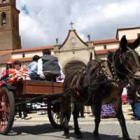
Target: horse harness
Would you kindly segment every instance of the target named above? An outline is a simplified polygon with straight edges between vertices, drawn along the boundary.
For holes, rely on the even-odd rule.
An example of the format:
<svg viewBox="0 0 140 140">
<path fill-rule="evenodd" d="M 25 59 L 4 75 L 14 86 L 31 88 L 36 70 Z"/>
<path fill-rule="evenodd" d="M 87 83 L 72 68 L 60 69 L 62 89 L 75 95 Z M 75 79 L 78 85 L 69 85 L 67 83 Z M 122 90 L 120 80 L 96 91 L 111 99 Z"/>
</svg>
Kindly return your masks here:
<svg viewBox="0 0 140 140">
<path fill-rule="evenodd" d="M 85 99 L 81 96 L 80 95 L 80 89 L 85 88 L 95 87 L 96 88 L 92 90 L 94 90 L 97 88 L 94 85 L 110 83 L 113 86 L 117 87 L 121 85 L 127 85 L 128 82 L 131 83 L 133 79 L 133 74 L 138 70 L 140 70 L 140 65 L 137 59 L 136 55 L 132 49 L 128 48 L 128 51 L 125 53 L 127 53 L 131 52 L 137 65 L 139 68 L 134 72 L 131 71 L 128 67 L 124 65 L 125 67 L 130 73 L 127 77 L 126 74 L 118 70 L 115 65 L 115 56 L 119 54 L 115 53 L 112 56 L 112 62 L 108 60 L 90 60 L 93 61 L 93 64 L 85 67 L 86 68 L 81 69 L 79 73 L 80 73 L 80 76 L 77 77 L 76 74 L 74 77 L 71 84 L 72 86 L 75 80 L 77 81 L 74 87 L 73 88 L 73 92 L 75 95 L 76 96 L 82 100 L 84 100 Z M 99 75 L 103 75 L 103 77 L 107 80 L 102 81 L 98 81 L 98 79 L 95 79 L 94 83 L 92 84 L 91 85 L 90 80 L 87 80 L 88 81 L 86 85 L 81 85 L 81 80 L 87 76 L 87 79 L 89 78 L 87 72 L 88 74 L 89 67 L 93 67 L 93 71 L 95 71 L 97 68 L 99 71 Z M 126 57 L 122 52 L 119 56 L 120 61 L 122 64 L 126 62 L 123 61 L 127 58 Z M 87 100 L 83 103 L 85 104 L 89 101 L 92 95 L 89 94 Z M 122 75 L 126 76 L 126 78 L 122 79 L 119 77 L 117 73 L 118 73 Z M 75 79 L 78 78 L 77 80 Z"/>
<path fill-rule="evenodd" d="M 125 63 L 126 57 L 123 53 L 119 55 L 119 57 L 121 64 L 124 64 L 123 66 L 125 66 L 125 69 L 131 74 L 127 74 L 129 75 L 127 76 L 126 73 L 124 73 L 118 70 L 115 65 L 115 58 L 117 54 L 115 52 L 114 55 L 113 54 L 112 59 L 113 61 L 111 62 L 108 60 L 111 65 L 111 69 L 108 69 L 110 68 L 108 67 L 105 68 L 109 70 L 107 71 L 111 70 L 110 71 L 110 75 L 111 73 L 114 80 L 115 81 L 117 82 L 115 83 L 121 84 L 130 82 L 128 83 L 132 83 L 133 79 L 133 75 L 136 71 L 140 70 L 140 65 L 137 58 L 135 53 L 134 52 L 131 48 L 127 47 L 128 50 L 125 52 L 127 53 L 131 52 L 138 67 L 139 68 L 134 71 L 134 72 L 128 68 L 124 63 Z M 118 75 L 117 74 L 117 73 L 122 75 L 126 76 L 126 78 L 122 79 L 120 79 Z"/>
</svg>

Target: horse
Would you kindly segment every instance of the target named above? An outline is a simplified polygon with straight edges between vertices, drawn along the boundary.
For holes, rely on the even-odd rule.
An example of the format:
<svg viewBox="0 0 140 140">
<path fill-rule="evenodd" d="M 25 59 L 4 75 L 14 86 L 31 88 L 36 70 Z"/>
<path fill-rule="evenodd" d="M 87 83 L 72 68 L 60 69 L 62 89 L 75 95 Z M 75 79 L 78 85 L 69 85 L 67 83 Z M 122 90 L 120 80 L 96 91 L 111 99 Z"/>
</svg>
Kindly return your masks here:
<svg viewBox="0 0 140 140">
<path fill-rule="evenodd" d="M 73 64 L 69 70 L 70 71 L 66 73 L 66 77 L 64 81 L 64 90 L 67 90 L 67 94 L 62 97 L 61 108 L 61 123 L 63 124 L 64 132 L 64 136 L 69 139 L 69 128 L 68 124 L 70 113 L 72 108 L 74 124 L 74 131 L 78 138 L 82 138 L 82 134 L 79 128 L 77 117 L 77 104 L 91 105 L 94 113 L 95 119 L 95 129 L 93 132 L 93 136 L 95 140 L 100 140 L 98 129 L 99 129 L 99 125 L 101 120 L 100 115 L 101 117 L 101 105 L 104 103 L 113 103 L 116 113 L 116 117 L 117 117 L 121 127 L 124 140 L 131 140 L 127 131 L 125 120 L 122 109 L 122 105 L 121 96 L 123 88 L 129 83 L 133 83 L 140 80 L 140 61 L 138 53 L 135 50 L 140 43 L 140 36 L 132 43 L 128 43 L 125 34 L 121 39 L 119 47 L 115 52 L 108 55 L 107 60 L 90 60 L 86 66 L 85 64 L 77 65 Z M 71 104 L 73 105 L 71 108 Z"/>
</svg>

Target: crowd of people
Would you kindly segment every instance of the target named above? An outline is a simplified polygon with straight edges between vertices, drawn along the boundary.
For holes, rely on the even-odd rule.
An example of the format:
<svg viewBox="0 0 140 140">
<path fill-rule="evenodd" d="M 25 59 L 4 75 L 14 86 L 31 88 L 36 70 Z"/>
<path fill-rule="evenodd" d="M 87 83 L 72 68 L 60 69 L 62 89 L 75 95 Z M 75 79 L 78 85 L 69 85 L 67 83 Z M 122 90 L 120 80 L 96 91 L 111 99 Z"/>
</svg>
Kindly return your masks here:
<svg viewBox="0 0 140 140">
<path fill-rule="evenodd" d="M 6 66 L 5 70 L 2 71 L 2 75 L 0 85 L 1 85 L 6 82 L 7 82 L 14 85 L 21 83 L 21 84 L 26 80 L 43 80 L 52 81 L 57 82 L 55 81 L 63 82 L 63 81 L 65 77 L 62 71 L 60 63 L 58 61 L 57 57 L 51 55 L 51 51 L 48 49 L 44 49 L 43 52 L 43 56 L 41 57 L 37 55 L 33 56 L 32 60 L 31 64 L 30 62 L 27 66 L 21 66 L 21 62 L 17 60 L 13 62 L 13 61 L 8 62 L 6 65 Z M 26 106 L 26 104 L 23 105 L 25 106 L 19 106 L 19 117 L 21 118 L 25 118 L 27 117 L 27 113 L 23 111 L 21 111 L 21 108 L 25 108 Z M 39 105 L 37 105 L 38 110 L 40 108 L 42 107 Z"/>
<path fill-rule="evenodd" d="M 37 55 L 33 56 L 33 60 L 32 61 L 29 65 L 21 67 L 21 62 L 17 60 L 18 61 L 12 62 L 12 61 L 7 63 L 6 68 L 2 73 L 2 78 L 0 79 L 6 80 L 11 83 L 14 84 L 19 81 L 31 80 L 41 80 L 45 79 L 50 81 L 51 80 L 56 81 L 57 79 L 59 80 L 63 80 L 65 76 L 64 75 L 61 68 L 60 63 L 58 61 L 57 57 L 51 55 L 51 51 L 49 49 L 45 49 L 44 51 L 43 49 L 43 55 L 44 56 L 40 57 Z"/>
</svg>

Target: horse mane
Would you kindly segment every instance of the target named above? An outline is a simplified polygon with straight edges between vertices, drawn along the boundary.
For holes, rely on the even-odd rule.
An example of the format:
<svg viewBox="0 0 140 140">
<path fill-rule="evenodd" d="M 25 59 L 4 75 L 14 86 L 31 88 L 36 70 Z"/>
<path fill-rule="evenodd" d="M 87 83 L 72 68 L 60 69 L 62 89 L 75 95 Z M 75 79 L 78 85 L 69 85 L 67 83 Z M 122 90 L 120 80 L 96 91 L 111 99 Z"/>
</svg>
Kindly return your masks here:
<svg viewBox="0 0 140 140">
<path fill-rule="evenodd" d="M 78 84 L 79 84 L 80 80 L 81 82 L 82 76 L 83 76 L 86 69 L 86 65 L 83 63 L 73 63 L 73 65 L 71 65 L 71 66 L 67 71 L 64 83 L 64 89 L 68 87 L 72 87 Z"/>
<path fill-rule="evenodd" d="M 113 57 L 114 53 L 115 52 L 109 51 L 108 52 L 107 60 L 111 62 L 113 61 Z"/>
<path fill-rule="evenodd" d="M 92 60 L 93 55 L 91 51 L 90 53 L 90 59 L 88 60 Z"/>
</svg>

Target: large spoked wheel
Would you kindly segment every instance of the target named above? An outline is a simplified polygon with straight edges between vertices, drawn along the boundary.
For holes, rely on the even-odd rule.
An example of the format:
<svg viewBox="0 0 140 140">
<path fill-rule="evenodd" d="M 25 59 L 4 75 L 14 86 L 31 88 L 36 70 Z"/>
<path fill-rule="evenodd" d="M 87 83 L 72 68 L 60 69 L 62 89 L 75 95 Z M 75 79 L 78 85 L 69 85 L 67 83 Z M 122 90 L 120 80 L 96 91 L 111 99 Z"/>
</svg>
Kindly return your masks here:
<svg viewBox="0 0 140 140">
<path fill-rule="evenodd" d="M 2 87 L 2 89 L 0 93 L 0 133 L 4 135 L 8 134 L 10 131 L 12 127 L 14 119 L 15 113 L 15 103 L 14 96 L 13 92 L 8 90 L 6 87 Z"/>
<path fill-rule="evenodd" d="M 62 129 L 63 128 L 63 124 L 62 126 L 60 119 L 61 117 L 60 106 L 60 102 L 59 101 L 57 102 L 49 102 L 48 105 L 48 117 L 51 124 L 54 128 Z M 70 121 L 70 117 L 69 115 L 69 119 Z"/>
<path fill-rule="evenodd" d="M 59 128 L 59 129 L 63 128 L 61 123 L 60 118 L 61 113 L 60 112 L 60 103 L 56 103 L 50 102 L 48 104 L 48 117 L 51 124 L 54 128 Z"/>
</svg>

